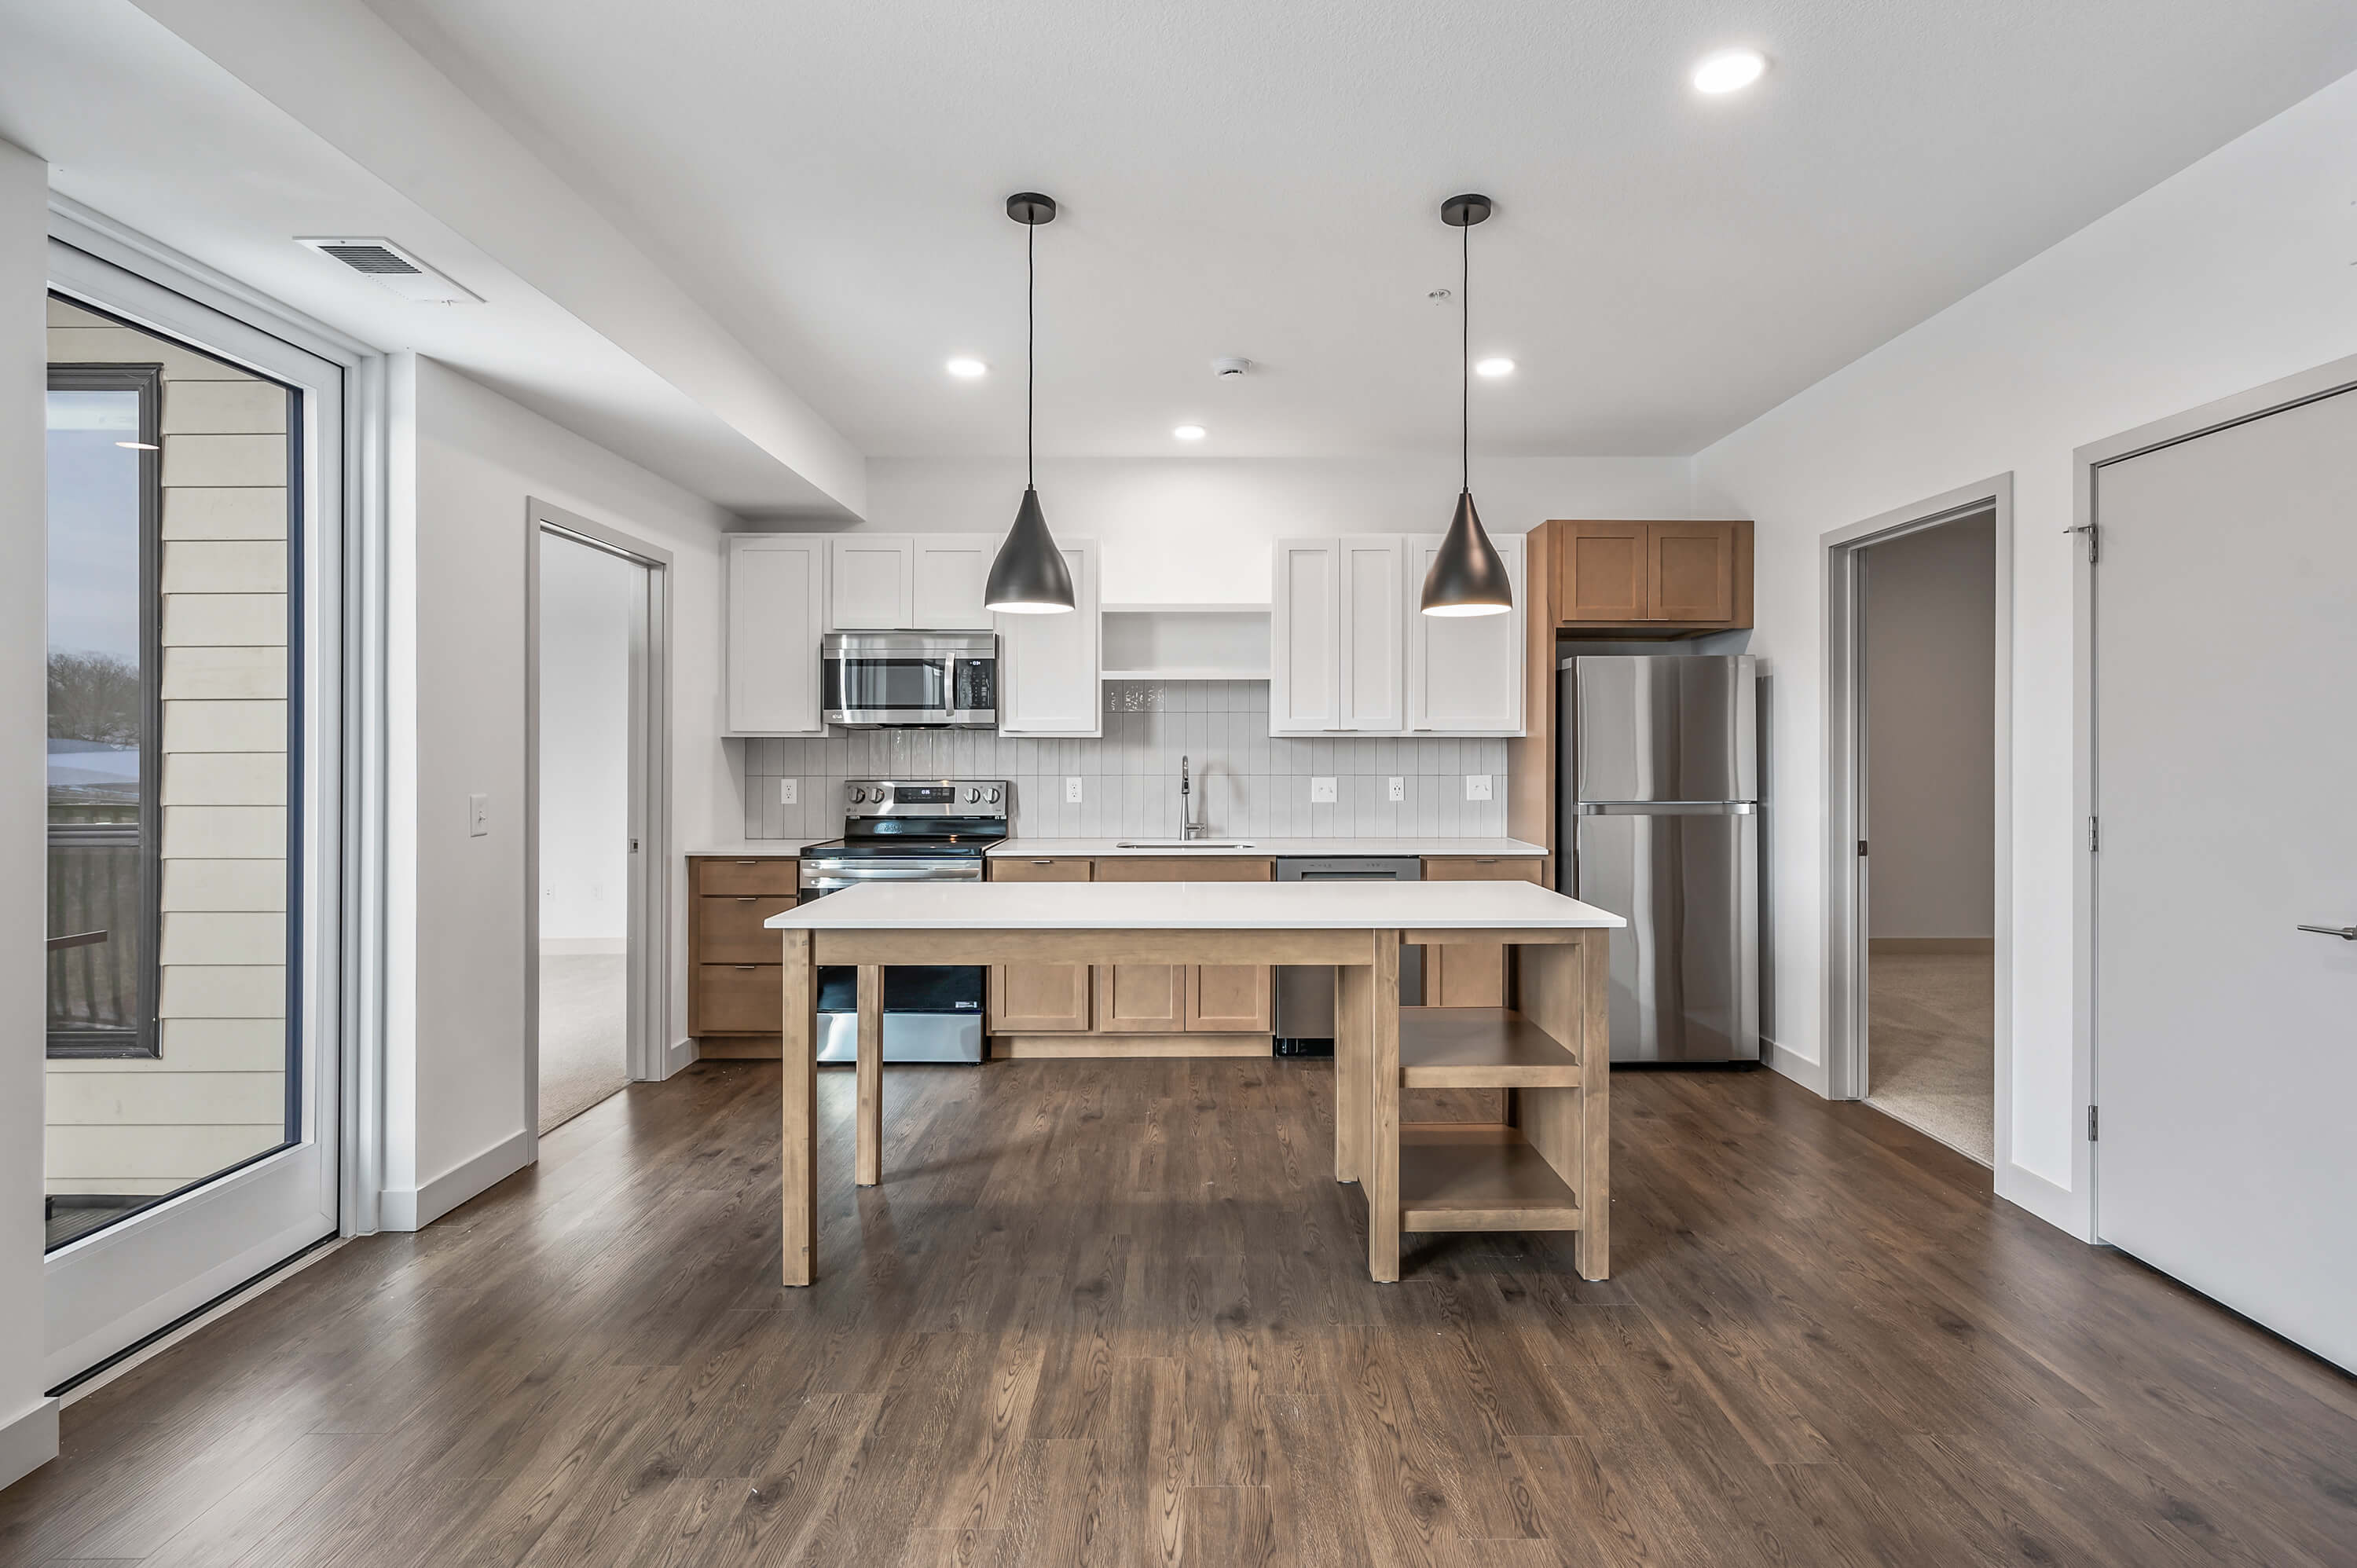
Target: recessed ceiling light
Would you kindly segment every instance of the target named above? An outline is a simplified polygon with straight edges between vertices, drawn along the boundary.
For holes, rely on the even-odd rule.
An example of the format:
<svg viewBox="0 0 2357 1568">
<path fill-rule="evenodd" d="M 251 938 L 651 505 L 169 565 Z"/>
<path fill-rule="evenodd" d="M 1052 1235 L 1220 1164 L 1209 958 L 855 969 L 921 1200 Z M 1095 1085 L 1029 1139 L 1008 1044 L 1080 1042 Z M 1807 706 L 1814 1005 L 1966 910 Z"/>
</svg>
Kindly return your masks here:
<svg viewBox="0 0 2357 1568">
<path fill-rule="evenodd" d="M 1196 424 L 1182 424 L 1174 428 L 1172 435 L 1178 439 L 1190 442 L 1202 440 L 1207 435 L 1206 428 Z"/>
<path fill-rule="evenodd" d="M 113 443 L 119 447 L 142 451 L 154 451 L 160 450 L 160 446 L 155 444 L 126 440 Z"/>
<path fill-rule="evenodd" d="M 1696 65 L 1691 78 L 1694 87 L 1701 92 L 1713 95 L 1728 93 L 1749 86 L 1760 79 L 1766 68 L 1767 60 L 1758 50 L 1738 48 L 1708 56 Z"/>
<path fill-rule="evenodd" d="M 944 368 L 950 375 L 962 379 L 975 379 L 984 376 L 987 371 L 987 366 L 980 360 L 969 357 L 957 357 L 948 360 Z"/>
<path fill-rule="evenodd" d="M 1512 374 L 1516 368 L 1514 360 L 1508 357 L 1493 356 L 1478 360 L 1473 367 L 1476 373 L 1486 378 L 1499 378 Z"/>
</svg>

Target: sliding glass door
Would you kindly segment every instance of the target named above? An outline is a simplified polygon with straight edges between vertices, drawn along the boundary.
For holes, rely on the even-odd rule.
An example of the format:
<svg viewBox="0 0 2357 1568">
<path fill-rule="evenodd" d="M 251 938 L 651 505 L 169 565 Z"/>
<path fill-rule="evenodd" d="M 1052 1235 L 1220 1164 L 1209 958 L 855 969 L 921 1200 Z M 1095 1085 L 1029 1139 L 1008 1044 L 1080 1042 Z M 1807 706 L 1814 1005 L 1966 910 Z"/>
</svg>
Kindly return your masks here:
<svg viewBox="0 0 2357 1568">
<path fill-rule="evenodd" d="M 59 1382 L 84 1371 L 336 1230 L 337 1061 L 334 998 L 335 715 L 341 371 L 249 325 L 62 245 L 53 245 L 48 324 L 48 1061 L 45 1139 L 49 1367 Z"/>
</svg>

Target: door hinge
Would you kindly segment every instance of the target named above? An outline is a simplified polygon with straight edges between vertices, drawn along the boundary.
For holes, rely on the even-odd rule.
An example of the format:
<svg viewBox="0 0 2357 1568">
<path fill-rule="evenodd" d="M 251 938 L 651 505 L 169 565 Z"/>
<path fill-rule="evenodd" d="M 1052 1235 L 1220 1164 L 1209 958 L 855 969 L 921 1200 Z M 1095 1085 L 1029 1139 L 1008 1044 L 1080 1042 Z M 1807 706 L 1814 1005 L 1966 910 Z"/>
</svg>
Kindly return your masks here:
<svg viewBox="0 0 2357 1568">
<path fill-rule="evenodd" d="M 2091 1103 L 2087 1115 L 2087 1141 L 2092 1142 L 2098 1141 L 2098 1108 Z"/>
<path fill-rule="evenodd" d="M 2100 843 L 2099 818 L 2092 815 L 2089 820 L 2088 837 L 2088 849 L 2091 854 L 2099 852 Z"/>
<path fill-rule="evenodd" d="M 2087 560 L 2091 565 L 2096 564 L 2099 558 L 2099 527 L 2093 524 L 2084 524 L 2064 529 L 2066 534 L 2085 534 L 2087 545 Z"/>
</svg>

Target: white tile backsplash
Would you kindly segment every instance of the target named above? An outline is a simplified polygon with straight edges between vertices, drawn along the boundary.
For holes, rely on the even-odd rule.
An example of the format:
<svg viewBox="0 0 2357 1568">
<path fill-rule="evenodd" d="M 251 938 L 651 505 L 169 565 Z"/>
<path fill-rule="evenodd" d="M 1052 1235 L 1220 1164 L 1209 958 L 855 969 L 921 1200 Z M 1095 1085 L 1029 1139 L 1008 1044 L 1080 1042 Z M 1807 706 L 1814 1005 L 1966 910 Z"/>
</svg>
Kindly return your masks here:
<svg viewBox="0 0 2357 1568">
<path fill-rule="evenodd" d="M 1107 682 L 1103 739 L 1024 739 L 975 731 L 866 730 L 811 739 L 754 739 L 741 745 L 747 838 L 814 838 L 840 832 L 847 779 L 882 778 L 1008 779 L 1014 784 L 1015 832 L 1027 836 L 1163 836 L 1178 832 L 1178 759 L 1188 757 L 1201 790 L 1202 819 L 1214 832 L 1358 837 L 1435 834 L 1492 836 L 1505 833 L 1504 789 L 1486 802 L 1462 800 L 1464 773 L 1506 773 L 1504 739 L 1272 737 L 1268 732 L 1268 687 L 1258 682 Z M 1337 800 L 1313 806 L 1308 798 L 1312 776 L 1337 779 Z M 787 776 L 801 780 L 801 803 L 782 806 L 775 780 Z M 1083 779 L 1083 802 L 1066 804 L 1061 781 L 1070 775 Z M 1394 804 L 1384 797 L 1387 777 L 1403 776 L 1405 800 Z"/>
</svg>

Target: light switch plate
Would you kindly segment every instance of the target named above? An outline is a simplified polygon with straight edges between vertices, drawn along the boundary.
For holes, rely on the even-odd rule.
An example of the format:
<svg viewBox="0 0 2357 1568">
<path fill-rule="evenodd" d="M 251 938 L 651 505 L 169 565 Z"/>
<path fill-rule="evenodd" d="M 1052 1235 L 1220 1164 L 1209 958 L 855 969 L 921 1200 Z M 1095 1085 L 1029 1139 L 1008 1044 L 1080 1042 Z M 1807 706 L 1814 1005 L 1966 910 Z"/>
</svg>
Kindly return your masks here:
<svg viewBox="0 0 2357 1568">
<path fill-rule="evenodd" d="M 473 793 L 468 796 L 468 822 L 469 836 L 487 836 L 489 830 L 489 812 L 488 795 L 484 793 Z"/>
<path fill-rule="evenodd" d="M 1388 777 L 1386 782 L 1387 800 L 1394 803 L 1402 803 L 1405 800 L 1405 777 Z"/>
<path fill-rule="evenodd" d="M 780 779 L 780 804 L 789 806 L 798 804 L 799 795 L 799 779 L 792 778 L 784 778 Z"/>
<path fill-rule="evenodd" d="M 1064 781 L 1064 800 L 1066 803 L 1081 803 L 1083 800 L 1083 788 L 1082 776 L 1066 776 Z"/>
<path fill-rule="evenodd" d="M 1469 801 L 1487 801 L 1492 799 L 1491 791 L 1492 775 L 1465 775 L 1465 799 Z"/>
<path fill-rule="evenodd" d="M 1334 803 L 1337 800 L 1337 779 L 1332 777 L 1311 777 L 1309 783 L 1309 799 L 1312 803 Z"/>
</svg>

